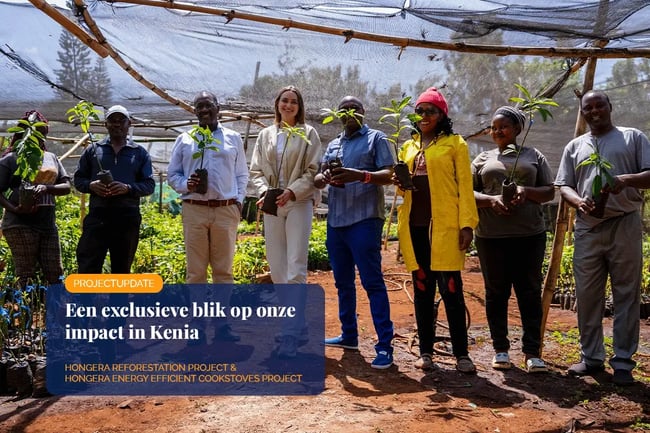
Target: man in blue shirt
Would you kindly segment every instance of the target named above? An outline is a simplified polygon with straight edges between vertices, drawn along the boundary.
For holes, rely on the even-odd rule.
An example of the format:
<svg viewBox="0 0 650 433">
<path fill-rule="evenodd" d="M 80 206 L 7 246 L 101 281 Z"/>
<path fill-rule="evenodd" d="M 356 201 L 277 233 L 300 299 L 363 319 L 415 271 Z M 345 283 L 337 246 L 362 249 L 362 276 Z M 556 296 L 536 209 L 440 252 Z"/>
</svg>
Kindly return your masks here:
<svg viewBox="0 0 650 433">
<path fill-rule="evenodd" d="M 77 169 L 74 175 L 74 185 L 78 191 L 90 194 L 89 214 L 83 219 L 83 231 L 77 246 L 78 273 L 101 273 L 107 252 L 110 252 L 110 267 L 111 273 L 125 274 L 130 272 L 139 241 L 139 230 L 141 222 L 140 205 L 140 198 L 152 194 L 155 186 L 150 155 L 143 147 L 133 142 L 128 135 L 131 124 L 130 116 L 126 108 L 120 105 L 116 105 L 109 108 L 105 114 L 105 125 L 109 135 L 98 143 L 89 145 L 81 155 Z M 102 170 L 110 171 L 113 180 L 100 179 L 98 174 Z"/>
<path fill-rule="evenodd" d="M 342 335 L 324 340 L 326 345 L 354 350 L 358 350 L 358 335 L 356 309 L 355 264 L 358 269 L 362 285 L 368 295 L 373 323 L 379 339 L 375 347 L 377 355 L 371 364 L 372 368 L 383 369 L 389 368 L 393 362 L 392 340 L 394 331 L 390 315 L 390 306 L 381 266 L 381 236 L 385 215 L 383 185 L 390 184 L 396 158 L 394 149 L 383 132 L 371 129 L 363 122 L 364 106 L 357 97 L 347 96 L 341 100 L 338 109 L 342 114 L 343 132 L 329 144 L 323 157 L 320 172 L 315 176 L 314 183 L 319 190 L 329 184 L 327 238 L 326 243 L 338 293 Z"/>
</svg>

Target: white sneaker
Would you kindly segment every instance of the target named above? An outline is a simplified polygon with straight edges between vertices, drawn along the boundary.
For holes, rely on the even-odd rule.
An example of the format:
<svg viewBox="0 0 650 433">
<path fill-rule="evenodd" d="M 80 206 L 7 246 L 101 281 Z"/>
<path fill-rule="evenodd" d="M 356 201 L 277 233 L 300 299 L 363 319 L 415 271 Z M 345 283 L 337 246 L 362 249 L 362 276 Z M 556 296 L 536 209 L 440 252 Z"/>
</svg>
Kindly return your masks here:
<svg viewBox="0 0 650 433">
<path fill-rule="evenodd" d="M 508 352 L 499 352 L 493 357 L 492 364 L 492 368 L 499 370 L 506 370 L 511 368 L 512 366 L 509 356 Z"/>
</svg>

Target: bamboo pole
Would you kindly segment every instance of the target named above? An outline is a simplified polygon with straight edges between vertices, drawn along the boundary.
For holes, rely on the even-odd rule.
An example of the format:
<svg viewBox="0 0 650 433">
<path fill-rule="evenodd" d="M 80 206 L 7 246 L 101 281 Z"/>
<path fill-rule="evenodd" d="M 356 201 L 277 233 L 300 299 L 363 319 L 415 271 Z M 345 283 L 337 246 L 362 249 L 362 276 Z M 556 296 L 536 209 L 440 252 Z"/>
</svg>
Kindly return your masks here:
<svg viewBox="0 0 650 433">
<path fill-rule="evenodd" d="M 34 6 L 42 11 L 47 15 L 80 40 L 103 58 L 106 58 L 109 54 L 107 50 L 101 44 L 75 23 L 71 21 L 63 14 L 43 0 L 29 0 Z"/>
<path fill-rule="evenodd" d="M 74 0 L 74 2 L 80 12 L 84 20 L 101 45 L 116 63 L 137 81 L 165 100 L 189 112 L 194 113 L 193 107 L 185 101 L 172 96 L 141 75 L 119 55 L 107 41 L 103 34 L 90 14 L 83 0 Z M 32 1 L 41 1 L 39 0 L 29 0 Z"/>
<path fill-rule="evenodd" d="M 67 151 L 58 159 L 62 161 L 68 157 L 79 147 L 85 144 L 90 138 L 90 134 L 85 134 Z"/>
<path fill-rule="evenodd" d="M 407 47 L 423 48 L 462 52 L 500 55 L 518 55 L 569 58 L 585 58 L 589 57 L 606 58 L 650 58 L 650 48 L 603 48 L 598 46 L 581 48 L 557 47 L 548 47 L 504 46 L 443 42 L 411 39 L 358 31 L 322 25 L 311 24 L 290 19 L 276 18 L 226 9 L 208 7 L 174 1 L 162 0 L 110 0 L 111 3 L 119 3 L 134 4 L 171 9 L 188 11 L 223 16 L 227 24 L 234 19 L 238 19 L 280 26 L 284 31 L 294 28 L 319 33 L 329 34 L 343 37 L 345 44 L 353 39 L 363 40 L 393 45 L 401 48 L 400 53 Z"/>
<path fill-rule="evenodd" d="M 543 284 L 542 299 L 542 319 L 541 326 L 540 357 L 542 353 L 544 345 L 544 335 L 550 307 L 555 290 L 559 273 L 566 234 L 568 230 L 572 213 L 570 208 L 564 200 L 560 197 L 559 205 L 551 255 L 549 262 L 549 267 Z M 597 60 L 595 57 L 588 60 L 583 87 L 582 95 L 593 87 Z M 585 123 L 579 109 L 574 134 L 575 138 L 581 135 L 585 132 Z"/>
</svg>

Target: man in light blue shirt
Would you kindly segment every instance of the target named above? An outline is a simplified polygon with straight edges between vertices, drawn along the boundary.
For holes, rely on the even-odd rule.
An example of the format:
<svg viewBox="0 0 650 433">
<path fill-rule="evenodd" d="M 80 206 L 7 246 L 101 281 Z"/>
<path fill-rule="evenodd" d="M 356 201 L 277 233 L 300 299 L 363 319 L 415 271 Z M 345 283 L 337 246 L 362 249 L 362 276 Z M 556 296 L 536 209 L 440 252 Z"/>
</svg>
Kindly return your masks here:
<svg viewBox="0 0 650 433">
<path fill-rule="evenodd" d="M 179 136 L 174 145 L 168 168 L 168 183 L 182 197 L 182 216 L 185 245 L 187 273 L 186 282 L 190 284 L 207 284 L 207 268 L 209 264 L 212 271 L 212 283 L 234 283 L 232 269 L 238 223 L 241 218 L 241 209 L 244 198 L 249 175 L 243 143 L 239 133 L 224 127 L 218 122 L 219 108 L 217 97 L 212 93 L 203 90 L 195 97 L 193 105 L 201 127 L 209 127 L 212 132 L 213 142 L 207 144 L 202 158 L 193 158 L 198 149 L 198 143 L 186 132 Z M 208 171 L 207 192 L 203 193 L 197 192 L 199 177 L 196 171 L 199 167 Z M 229 328 L 223 327 L 220 331 L 222 339 L 235 341 L 240 338 L 230 333 Z"/>
<path fill-rule="evenodd" d="M 375 347 L 377 355 L 370 367 L 380 369 L 389 368 L 393 362 L 392 348 L 393 326 L 390 316 L 390 306 L 381 268 L 381 236 L 385 215 L 383 186 L 390 183 L 396 158 L 394 149 L 383 132 L 371 129 L 363 121 L 364 107 L 360 100 L 352 96 L 345 96 L 338 107 L 345 130 L 329 144 L 322 160 L 321 169 L 314 179 L 315 186 L 321 189 L 329 185 L 327 239 L 326 243 L 338 293 L 342 335 L 324 340 L 327 346 L 358 350 L 358 334 L 356 312 L 355 264 L 358 269 L 362 284 L 368 295 L 373 323 L 379 339 Z"/>
</svg>

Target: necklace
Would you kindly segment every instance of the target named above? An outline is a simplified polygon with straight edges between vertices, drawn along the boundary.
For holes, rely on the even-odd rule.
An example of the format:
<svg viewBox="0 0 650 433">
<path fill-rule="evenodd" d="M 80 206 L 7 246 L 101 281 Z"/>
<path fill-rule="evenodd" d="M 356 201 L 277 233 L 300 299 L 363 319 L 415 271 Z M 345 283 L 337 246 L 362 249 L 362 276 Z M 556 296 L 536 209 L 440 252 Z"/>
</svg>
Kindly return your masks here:
<svg viewBox="0 0 650 433">
<path fill-rule="evenodd" d="M 434 138 L 430 140 L 427 144 L 423 146 L 422 143 L 422 138 L 420 138 L 419 145 L 419 153 L 421 153 L 432 145 L 436 144 L 438 136 L 435 136 Z"/>
</svg>

